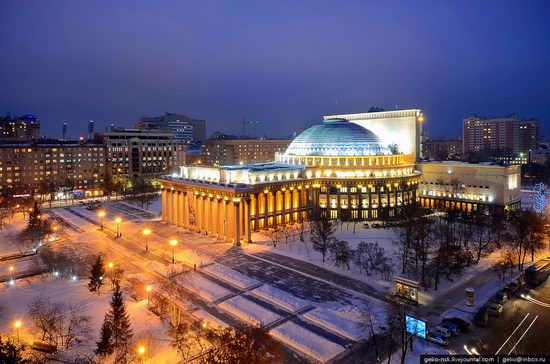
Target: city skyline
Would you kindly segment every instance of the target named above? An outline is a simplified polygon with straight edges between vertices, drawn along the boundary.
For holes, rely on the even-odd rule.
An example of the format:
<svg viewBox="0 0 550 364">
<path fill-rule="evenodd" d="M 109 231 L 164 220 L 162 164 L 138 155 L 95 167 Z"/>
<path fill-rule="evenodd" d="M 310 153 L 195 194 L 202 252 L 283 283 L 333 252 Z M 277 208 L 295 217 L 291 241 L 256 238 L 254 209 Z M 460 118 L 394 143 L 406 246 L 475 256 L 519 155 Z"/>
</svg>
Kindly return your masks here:
<svg viewBox="0 0 550 364">
<path fill-rule="evenodd" d="M 544 20 L 550 7 L 542 2 L 533 2 L 528 6 L 507 2 L 462 5 L 458 3 L 435 4 L 428 2 L 391 6 L 379 3 L 359 4 L 306 3 L 268 6 L 238 2 L 231 5 L 208 3 L 198 5 L 127 3 L 109 4 L 109 8 L 84 4 L 34 3 L 30 6 L 12 3 L 2 5 L 0 28 L 3 34 L 12 34 L 0 40 L 4 50 L 11 56 L 0 59 L 4 87 L 0 93 L 0 113 L 16 115 L 31 113 L 40 116 L 44 133 L 55 137 L 60 135 L 63 122 L 69 122 L 69 137 L 85 134 L 88 120 L 93 119 L 99 132 L 111 123 L 123 126 L 130 125 L 141 117 L 173 112 L 207 120 L 208 133 L 218 130 L 239 134 L 243 118 L 261 121 L 246 133 L 283 137 L 312 125 L 323 115 L 366 111 L 373 106 L 391 109 L 421 108 L 426 116 L 425 128 L 435 137 L 462 135 L 462 118 L 469 115 L 504 116 L 513 113 L 522 118 L 539 118 L 542 135 L 549 135 L 550 108 L 547 104 L 549 75 L 543 71 L 550 58 L 550 46 L 544 41 L 550 27 Z M 16 27 L 21 18 L 27 20 L 26 27 Z M 142 27 L 150 21 L 155 27 Z"/>
</svg>

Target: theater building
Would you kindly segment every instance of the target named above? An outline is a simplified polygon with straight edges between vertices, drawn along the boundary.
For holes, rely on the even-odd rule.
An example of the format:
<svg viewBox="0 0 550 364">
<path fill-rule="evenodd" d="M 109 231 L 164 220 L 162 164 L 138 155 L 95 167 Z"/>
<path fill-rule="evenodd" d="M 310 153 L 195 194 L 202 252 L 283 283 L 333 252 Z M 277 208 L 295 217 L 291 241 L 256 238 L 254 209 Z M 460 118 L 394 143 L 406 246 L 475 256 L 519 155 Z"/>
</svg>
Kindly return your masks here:
<svg viewBox="0 0 550 364">
<path fill-rule="evenodd" d="M 414 156 L 393 152 L 372 132 L 359 124 L 343 119 L 325 119 L 322 123 L 309 128 L 293 140 L 284 153 L 276 154 L 274 162 L 217 167 L 209 166 L 181 166 L 179 172 L 162 178 L 162 218 L 166 222 L 237 244 L 251 241 L 251 232 L 298 221 L 312 217 L 347 220 L 366 220 L 394 216 L 400 207 L 416 201 L 418 185 L 421 173 L 415 169 Z"/>
</svg>

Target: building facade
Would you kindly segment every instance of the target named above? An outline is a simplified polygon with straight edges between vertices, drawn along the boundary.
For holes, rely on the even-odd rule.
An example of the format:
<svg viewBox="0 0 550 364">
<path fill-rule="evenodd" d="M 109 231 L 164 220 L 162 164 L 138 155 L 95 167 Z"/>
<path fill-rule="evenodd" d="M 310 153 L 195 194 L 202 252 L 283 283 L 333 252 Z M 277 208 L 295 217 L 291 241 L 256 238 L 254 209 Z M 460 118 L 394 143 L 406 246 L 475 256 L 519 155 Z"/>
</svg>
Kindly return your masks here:
<svg viewBox="0 0 550 364">
<path fill-rule="evenodd" d="M 33 115 L 23 115 L 25 116 L 13 117 L 8 116 L 4 117 L 0 117 L 0 139 L 6 140 L 15 139 L 40 139 L 40 122 L 37 116 Z"/>
<path fill-rule="evenodd" d="M 520 121 L 517 116 L 511 115 L 506 117 L 488 118 L 474 115 L 463 119 L 463 148 L 465 153 L 484 151 L 489 151 L 506 150 L 515 153 L 527 153 L 538 145 L 539 140 L 539 125 L 537 120 Z"/>
<path fill-rule="evenodd" d="M 170 173 L 185 164 L 185 144 L 183 141 L 174 139 L 173 135 L 168 132 L 133 129 L 114 128 L 109 132 L 96 135 L 96 140 L 106 145 L 109 165 L 109 175 L 115 178 L 123 180 L 135 177 L 158 177 L 165 174 Z"/>
<path fill-rule="evenodd" d="M 165 221 L 205 234 L 238 244 L 241 240 L 248 242 L 253 231 L 298 221 L 312 216 L 346 220 L 364 220 L 395 216 L 401 207 L 415 202 L 420 173 L 415 168 L 410 156 L 393 153 L 372 131 L 343 119 L 325 119 L 322 124 L 313 126 L 302 133 L 290 144 L 284 153 L 275 154 L 275 162 L 228 166 L 183 166 L 179 172 L 161 179 L 163 204 L 162 215 Z"/>
<path fill-rule="evenodd" d="M 428 139 L 423 142 L 423 149 L 424 157 L 430 160 L 445 160 L 450 157 L 456 157 L 462 155 L 462 150 L 463 144 L 462 140 L 458 139 Z"/>
<path fill-rule="evenodd" d="M 433 162 L 419 163 L 417 167 L 421 173 L 418 196 L 421 206 L 428 208 L 456 210 L 466 212 L 476 211 L 489 212 L 501 212 L 507 209 L 512 210 L 520 207 L 521 173 L 520 165 L 502 166 L 491 163 L 472 164 L 461 162 L 450 161 L 446 162 Z"/>
<path fill-rule="evenodd" d="M 67 199 L 97 196 L 103 195 L 106 178 L 107 155 L 105 146 L 100 144 L 92 144 L 75 142 L 43 141 L 33 143 L 20 143 L 16 144 L 4 143 L 0 144 L 0 189 L 2 194 L 23 194 L 40 193 L 42 186 L 47 185 L 52 186 L 57 190 L 52 194 L 55 199 Z M 51 196 L 45 196 L 47 200 Z"/>
<path fill-rule="evenodd" d="M 202 163 L 208 165 L 220 166 L 224 165 L 243 164 L 258 163 L 272 161 L 275 159 L 275 154 L 279 153 L 283 153 L 291 142 L 291 140 L 259 139 L 209 139 L 203 144 Z"/>
<path fill-rule="evenodd" d="M 206 124 L 205 120 L 195 119 L 179 114 L 166 113 L 165 115 L 154 117 L 143 117 L 134 125 L 139 129 L 164 131 L 172 133 L 176 139 L 189 143 L 203 143 L 206 139 Z"/>
</svg>

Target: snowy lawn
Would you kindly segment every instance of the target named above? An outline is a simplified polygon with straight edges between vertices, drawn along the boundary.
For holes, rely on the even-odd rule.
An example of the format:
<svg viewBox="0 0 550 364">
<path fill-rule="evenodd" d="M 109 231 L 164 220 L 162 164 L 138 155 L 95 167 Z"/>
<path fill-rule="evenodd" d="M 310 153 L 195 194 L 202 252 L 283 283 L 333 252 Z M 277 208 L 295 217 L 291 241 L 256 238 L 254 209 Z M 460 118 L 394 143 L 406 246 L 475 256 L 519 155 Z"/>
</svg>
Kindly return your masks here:
<svg viewBox="0 0 550 364">
<path fill-rule="evenodd" d="M 230 327 L 228 324 L 216 317 L 205 311 L 201 309 L 192 313 L 192 316 L 206 324 L 207 326 L 216 330 L 223 330 Z"/>
<path fill-rule="evenodd" d="M 264 326 L 273 322 L 280 318 L 280 316 L 265 308 L 241 296 L 236 296 L 221 303 L 217 306 L 234 316 L 251 325 L 259 327 Z"/>
<path fill-rule="evenodd" d="M 198 269 L 199 268 L 212 262 L 212 257 L 206 254 L 190 249 L 183 249 L 178 251 L 175 255 L 175 259 L 184 263 L 190 266 L 196 265 Z"/>
<path fill-rule="evenodd" d="M 355 341 L 359 341 L 361 338 L 361 331 L 358 323 L 340 314 L 333 310 L 324 308 L 315 308 L 317 309 L 305 313 L 302 317 L 322 327 Z"/>
<path fill-rule="evenodd" d="M 19 233 L 26 227 L 27 223 L 27 219 L 22 217 L 24 216 L 20 213 L 14 215 L 14 217 L 10 217 L 4 220 L 2 228 L 0 231 L 0 255 L 7 255 L 20 252 L 20 249 L 16 242 L 16 238 Z"/>
<path fill-rule="evenodd" d="M 251 291 L 251 293 L 265 300 L 283 308 L 293 313 L 309 305 L 309 303 L 287 292 L 266 284 L 264 284 L 258 288 Z"/>
<path fill-rule="evenodd" d="M 260 282 L 241 273 L 225 266 L 220 264 L 214 264 L 203 269 L 208 273 L 239 288 L 243 290 L 249 289 L 249 288 L 259 284 Z"/>
<path fill-rule="evenodd" d="M 231 291 L 219 285 L 196 273 L 191 273 L 191 275 L 189 276 L 182 277 L 182 279 L 177 281 L 184 287 L 195 293 L 208 302 L 212 302 L 216 300 L 226 296 L 232 293 Z"/>
<path fill-rule="evenodd" d="M 277 340 L 303 354 L 319 363 L 325 363 L 334 358 L 345 350 L 343 347 L 328 340 L 306 329 L 291 321 L 289 321 L 268 332 Z"/>
</svg>

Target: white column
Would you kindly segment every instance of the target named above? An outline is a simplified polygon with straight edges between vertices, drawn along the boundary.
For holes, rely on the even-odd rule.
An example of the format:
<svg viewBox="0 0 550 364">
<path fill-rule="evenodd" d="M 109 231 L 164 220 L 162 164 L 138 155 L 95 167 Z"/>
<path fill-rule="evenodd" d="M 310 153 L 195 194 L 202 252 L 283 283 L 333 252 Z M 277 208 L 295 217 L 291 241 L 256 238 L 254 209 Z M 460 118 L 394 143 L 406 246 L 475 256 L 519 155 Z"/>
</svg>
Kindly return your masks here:
<svg viewBox="0 0 550 364">
<path fill-rule="evenodd" d="M 238 202 L 233 202 L 234 206 L 234 245 L 239 246 L 240 246 L 241 229 L 240 228 L 240 203 Z"/>
<path fill-rule="evenodd" d="M 162 221 L 165 222 L 166 222 L 167 214 L 167 193 L 166 189 L 162 189 L 161 195 L 162 202 L 161 200 L 162 206 Z"/>
</svg>

